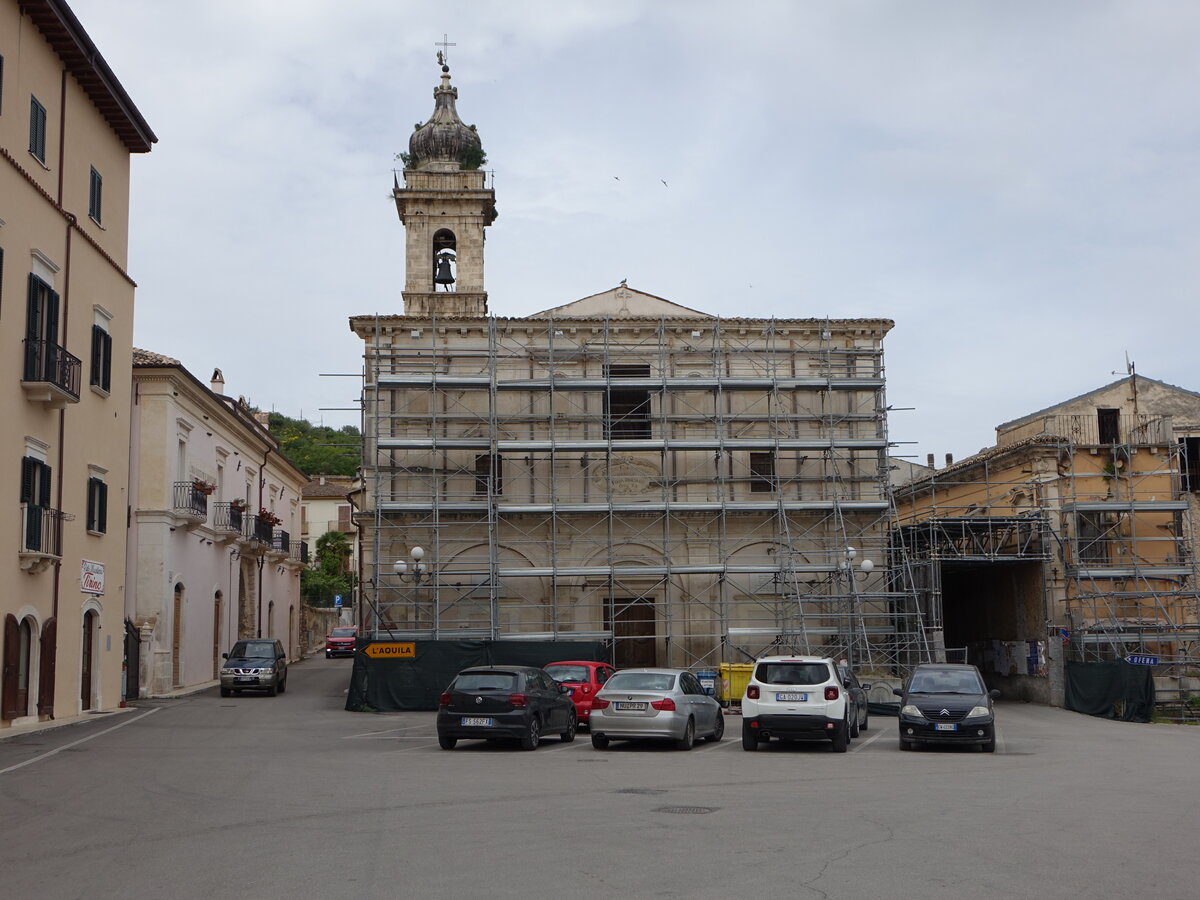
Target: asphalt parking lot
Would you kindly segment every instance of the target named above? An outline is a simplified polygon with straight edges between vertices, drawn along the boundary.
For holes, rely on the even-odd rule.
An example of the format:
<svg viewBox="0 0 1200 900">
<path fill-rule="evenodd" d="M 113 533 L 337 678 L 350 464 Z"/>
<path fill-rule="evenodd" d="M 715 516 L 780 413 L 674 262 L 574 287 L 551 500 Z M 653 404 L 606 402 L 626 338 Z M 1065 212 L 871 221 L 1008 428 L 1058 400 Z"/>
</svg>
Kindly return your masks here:
<svg viewBox="0 0 1200 900">
<path fill-rule="evenodd" d="M 666 746 L 615 743 L 606 751 L 593 750 L 585 733 L 568 745 L 549 737 L 534 753 L 473 741 L 444 752 L 437 745 L 433 713 L 362 714 L 342 710 L 350 661 L 311 659 L 293 667 L 286 695 L 220 698 L 215 689 L 178 701 L 155 701 L 119 717 L 0 742 L 0 859 L 10 896 L 113 897 L 171 896 L 632 897 L 1126 897 L 1194 897 L 1200 872 L 1194 851 L 1200 796 L 1195 773 L 1200 728 L 1108 722 L 1045 707 L 1000 703 L 997 753 L 954 748 L 901 753 L 894 722 L 872 716 L 871 728 L 842 755 L 821 744 L 774 744 L 753 754 L 742 751 L 734 716 L 726 740 L 681 753 Z"/>
</svg>

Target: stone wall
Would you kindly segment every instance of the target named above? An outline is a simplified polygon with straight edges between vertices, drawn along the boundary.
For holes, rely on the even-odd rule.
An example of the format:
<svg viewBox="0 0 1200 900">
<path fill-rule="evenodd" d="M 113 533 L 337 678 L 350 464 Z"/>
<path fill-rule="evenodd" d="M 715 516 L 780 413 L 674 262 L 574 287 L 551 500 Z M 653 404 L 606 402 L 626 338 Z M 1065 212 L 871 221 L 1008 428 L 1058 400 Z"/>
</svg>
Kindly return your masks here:
<svg viewBox="0 0 1200 900">
<path fill-rule="evenodd" d="M 300 653 L 301 657 L 323 652 L 325 638 L 335 625 L 353 624 L 342 610 L 322 607 L 313 607 L 305 604 L 301 606 L 300 636 Z"/>
</svg>

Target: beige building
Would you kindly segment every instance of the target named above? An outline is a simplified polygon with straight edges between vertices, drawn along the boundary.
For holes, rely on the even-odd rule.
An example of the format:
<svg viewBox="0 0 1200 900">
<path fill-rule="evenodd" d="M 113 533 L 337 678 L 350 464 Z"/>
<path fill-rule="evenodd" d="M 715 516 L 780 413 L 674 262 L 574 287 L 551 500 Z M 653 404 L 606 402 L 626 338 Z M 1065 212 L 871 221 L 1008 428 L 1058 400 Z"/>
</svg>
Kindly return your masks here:
<svg viewBox="0 0 1200 900">
<path fill-rule="evenodd" d="M 746 660 L 772 647 L 890 659 L 919 641 L 919 627 L 903 594 L 891 593 L 886 545 L 890 519 L 882 341 L 892 324 L 889 320 L 719 318 L 624 285 L 525 318 L 490 316 L 483 276 L 484 229 L 496 219 L 494 193 L 470 161 L 479 156 L 479 136 L 459 120 L 448 70 L 444 68 L 432 118 L 413 133 L 396 202 L 406 236 L 405 315 L 353 317 L 351 327 L 365 342 L 363 494 L 360 509 L 366 628 L 394 636 L 607 640 L 618 665 L 650 664 L 705 667 Z M 414 584 L 411 552 L 422 547 L 423 577 Z"/>
<path fill-rule="evenodd" d="M 124 634 L 127 473 L 134 283 L 127 271 L 130 155 L 150 151 L 155 136 L 66 3 L 59 0 L 0 0 L 0 343 L 10 371 L 0 391 L 0 455 L 12 477 L 0 480 L 0 547 L 6 548 L 0 564 L 0 616 L 4 623 L 0 727 L 114 707 L 121 701 Z"/>
<path fill-rule="evenodd" d="M 919 475 L 895 494 L 901 524 L 896 537 L 912 566 L 927 623 L 939 649 L 977 664 L 1009 696 L 1062 704 L 1064 663 L 1153 656 L 1160 700 L 1176 699 L 1200 670 L 1200 633 L 1197 522 L 1200 492 L 1200 394 L 1135 374 L 1085 394 L 997 427 L 997 444 L 965 460 Z"/>
<path fill-rule="evenodd" d="M 310 549 L 315 548 L 316 539 L 329 532 L 343 533 L 353 546 L 355 529 L 352 520 L 352 508 L 349 495 L 354 488 L 354 478 L 350 476 L 328 475 L 317 475 L 308 480 L 302 491 L 302 525 L 301 538 L 308 544 Z"/>
<path fill-rule="evenodd" d="M 130 455 L 130 510 L 126 615 L 136 634 L 136 651 L 129 654 L 128 679 L 141 696 L 156 696 L 212 683 L 217 677 L 222 653 L 241 637 L 277 637 L 293 659 L 299 657 L 300 570 L 308 553 L 300 537 L 301 490 L 308 479 L 280 453 L 279 445 L 243 400 L 224 395 L 224 382 L 218 369 L 207 387 L 175 359 L 134 349 L 132 433 Z"/>
</svg>

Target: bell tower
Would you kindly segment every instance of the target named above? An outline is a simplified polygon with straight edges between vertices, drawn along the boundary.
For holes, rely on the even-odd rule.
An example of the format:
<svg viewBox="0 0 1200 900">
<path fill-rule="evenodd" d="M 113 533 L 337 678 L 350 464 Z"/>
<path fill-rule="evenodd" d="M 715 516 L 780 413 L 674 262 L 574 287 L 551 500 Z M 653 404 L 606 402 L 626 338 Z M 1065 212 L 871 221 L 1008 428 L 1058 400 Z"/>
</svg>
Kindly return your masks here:
<svg viewBox="0 0 1200 900">
<path fill-rule="evenodd" d="M 484 229 L 496 219 L 495 191 L 486 187 L 486 173 L 479 168 L 487 161 L 475 126 L 464 125 L 456 111 L 457 89 L 451 85 L 450 71 L 440 51 L 437 58 L 441 67 L 440 85 L 434 89 L 435 108 L 429 120 L 413 131 L 404 160 L 404 187 L 397 180 L 393 191 L 398 213 L 406 233 L 406 273 L 403 297 L 405 315 L 486 316 L 487 296 L 484 286 Z"/>
</svg>

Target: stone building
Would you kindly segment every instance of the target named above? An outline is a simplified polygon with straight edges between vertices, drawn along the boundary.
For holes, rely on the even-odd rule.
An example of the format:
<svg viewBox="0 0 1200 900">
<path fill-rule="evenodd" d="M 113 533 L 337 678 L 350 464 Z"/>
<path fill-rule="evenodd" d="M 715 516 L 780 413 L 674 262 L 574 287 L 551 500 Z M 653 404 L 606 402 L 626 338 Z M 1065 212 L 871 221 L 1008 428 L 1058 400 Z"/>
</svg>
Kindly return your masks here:
<svg viewBox="0 0 1200 900">
<path fill-rule="evenodd" d="M 885 386 L 882 341 L 893 324 L 887 319 L 722 318 L 622 285 L 524 318 L 491 315 L 484 280 L 484 231 L 496 219 L 495 194 L 471 161 L 479 156 L 480 135 L 459 120 L 448 69 L 444 67 L 432 118 L 413 133 L 395 198 L 407 241 L 403 315 L 354 316 L 350 327 L 365 341 L 364 466 L 359 511 L 364 588 L 363 626 L 393 636 L 610 640 L 615 663 L 702 666 L 744 661 L 769 648 L 891 656 L 920 642 L 919 625 L 901 594 L 891 592 L 887 548 L 889 513 Z M 422 548 L 423 578 L 413 584 L 412 548 Z M 408 565 L 403 579 L 393 569 L 397 560 Z"/>
<path fill-rule="evenodd" d="M 972 661 L 1008 696 L 1062 704 L 1064 696 L 1064 664 L 1070 660 L 1085 662 L 1134 656 L 1154 658 L 1160 698 L 1171 699 L 1200 668 L 1200 634 L 1197 523 L 1200 492 L 1200 394 L 1136 374 L 997 427 L 996 444 L 965 460 L 921 474 L 895 492 L 899 524 L 896 543 L 906 553 L 919 587 L 925 621 L 940 651 Z"/>
<path fill-rule="evenodd" d="M 0 480 L 0 583 L 0 618 L 3 622 L 3 674 L 0 683 L 0 729 L 116 707 L 122 699 L 129 404 L 135 284 L 127 270 L 131 155 L 149 152 L 157 139 L 68 5 L 60 0 L 0 0 L 0 346 L 8 373 L 0 390 L 0 457 L 6 477 Z"/>
</svg>

